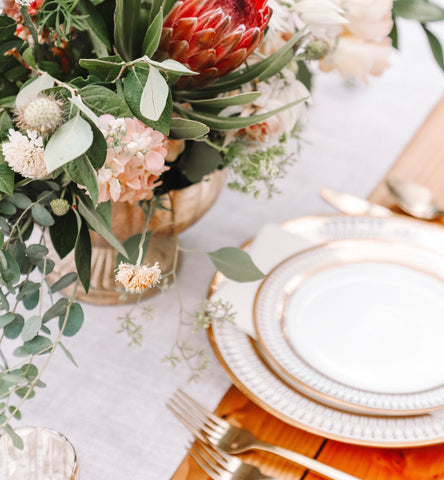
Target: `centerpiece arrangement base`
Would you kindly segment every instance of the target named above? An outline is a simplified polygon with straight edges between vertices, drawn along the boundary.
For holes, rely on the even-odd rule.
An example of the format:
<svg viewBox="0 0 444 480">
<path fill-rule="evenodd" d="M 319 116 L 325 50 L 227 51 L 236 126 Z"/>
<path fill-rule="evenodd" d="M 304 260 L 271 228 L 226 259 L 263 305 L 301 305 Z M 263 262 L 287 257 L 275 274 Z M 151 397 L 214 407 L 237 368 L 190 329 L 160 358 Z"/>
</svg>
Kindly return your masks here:
<svg viewBox="0 0 444 480">
<path fill-rule="evenodd" d="M 204 178 L 201 182 L 179 190 L 173 190 L 162 197 L 164 208 L 156 210 L 148 225 L 148 231 L 152 232 L 147 252 L 144 259 L 144 263 L 153 264 L 158 261 L 163 277 L 163 281 L 167 281 L 169 272 L 179 267 L 177 251 L 177 235 L 193 224 L 206 213 L 216 200 L 224 185 L 226 174 L 225 170 L 218 170 Z M 115 280 L 116 263 L 118 252 L 113 248 L 101 237 L 95 233 L 91 232 L 92 253 L 90 289 L 87 293 L 80 284 L 77 289 L 76 299 L 87 303 L 101 305 L 111 305 L 133 303 L 137 301 L 140 297 L 145 298 L 160 292 L 158 288 L 148 289 L 140 294 L 129 294 L 119 287 Z M 123 203 L 113 203 L 112 229 L 115 236 L 122 243 L 132 236 L 141 233 L 146 219 L 142 210 L 138 204 Z M 55 251 L 50 249 L 50 257 L 55 261 L 55 267 L 53 271 L 48 277 L 51 285 L 70 272 L 76 271 L 74 257 L 72 253 L 61 260 Z M 74 290 L 74 284 L 61 291 L 64 295 L 71 296 Z M 48 240 L 47 245 L 52 245 Z"/>
</svg>

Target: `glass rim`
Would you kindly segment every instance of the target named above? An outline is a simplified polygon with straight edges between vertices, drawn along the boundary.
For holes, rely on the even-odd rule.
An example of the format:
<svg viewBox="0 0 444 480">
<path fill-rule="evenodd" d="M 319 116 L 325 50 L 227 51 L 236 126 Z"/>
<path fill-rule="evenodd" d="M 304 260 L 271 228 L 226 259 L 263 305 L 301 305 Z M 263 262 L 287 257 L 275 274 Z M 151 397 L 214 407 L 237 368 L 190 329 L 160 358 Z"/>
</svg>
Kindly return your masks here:
<svg viewBox="0 0 444 480">
<path fill-rule="evenodd" d="M 77 474 L 78 466 L 79 466 L 78 461 L 78 457 L 77 452 L 74 446 L 68 438 L 63 434 L 53 429 L 47 427 L 29 426 L 22 426 L 13 429 L 15 433 L 17 433 L 20 437 L 20 431 L 24 432 L 25 431 L 44 431 L 58 437 L 61 437 L 71 448 L 74 454 L 72 471 L 71 469 L 69 480 L 73 479 L 75 474 Z M 8 433 L 0 434 L 0 439 L 3 437 L 9 437 Z"/>
</svg>

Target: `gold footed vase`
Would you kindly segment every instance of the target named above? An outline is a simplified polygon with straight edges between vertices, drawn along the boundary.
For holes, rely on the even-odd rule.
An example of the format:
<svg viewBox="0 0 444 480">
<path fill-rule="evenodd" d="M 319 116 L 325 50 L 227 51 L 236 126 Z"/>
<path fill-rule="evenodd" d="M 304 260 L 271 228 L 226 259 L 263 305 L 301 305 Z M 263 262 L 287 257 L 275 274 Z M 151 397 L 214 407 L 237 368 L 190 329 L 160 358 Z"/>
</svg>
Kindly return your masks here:
<svg viewBox="0 0 444 480">
<path fill-rule="evenodd" d="M 177 245 L 177 235 L 192 225 L 207 212 L 216 200 L 222 190 L 226 176 L 226 170 L 216 171 L 204 178 L 201 182 L 180 190 L 173 190 L 163 196 L 163 204 L 167 209 L 157 209 L 148 226 L 148 230 L 153 232 L 144 262 L 152 264 L 158 261 L 161 272 L 166 273 L 172 271 Z M 136 294 L 126 294 L 115 281 L 115 274 L 117 251 L 110 246 L 105 240 L 94 232 L 91 232 L 92 251 L 90 288 L 87 294 L 80 284 L 75 295 L 77 300 L 99 305 L 111 305 L 135 302 L 140 296 Z M 122 243 L 132 236 L 141 233 L 146 219 L 142 210 L 137 204 L 123 203 L 113 203 L 112 210 L 112 230 L 117 239 Z M 54 283 L 66 274 L 70 272 L 76 271 L 73 253 L 61 260 L 48 241 L 50 256 L 55 262 L 55 268 L 49 276 L 49 282 Z M 71 296 L 75 286 L 71 286 L 62 291 L 63 295 Z M 148 289 L 140 295 L 147 297 L 158 291 L 158 289 Z"/>
</svg>

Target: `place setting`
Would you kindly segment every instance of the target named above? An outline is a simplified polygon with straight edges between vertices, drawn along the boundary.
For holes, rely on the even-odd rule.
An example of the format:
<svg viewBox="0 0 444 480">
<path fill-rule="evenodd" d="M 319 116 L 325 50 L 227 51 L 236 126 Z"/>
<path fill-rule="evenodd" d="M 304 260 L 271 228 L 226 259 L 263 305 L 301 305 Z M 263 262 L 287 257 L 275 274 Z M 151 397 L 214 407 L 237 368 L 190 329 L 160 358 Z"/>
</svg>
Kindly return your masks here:
<svg viewBox="0 0 444 480">
<path fill-rule="evenodd" d="M 444 231 L 441 226 L 394 213 L 388 208 L 345 193 L 326 190 L 321 193 L 325 200 L 349 215 L 337 215 L 305 217 L 286 222 L 282 225 L 268 224 L 244 247 L 266 275 L 262 281 L 238 285 L 218 273 L 212 282 L 209 297 L 232 302 L 238 314 L 234 322 L 212 322 L 209 337 L 217 358 L 235 386 L 249 399 L 269 414 L 298 429 L 343 443 L 371 447 L 394 448 L 418 447 L 443 443 L 444 437 L 444 378 L 441 340 L 444 334 Z M 258 469 L 228 455 L 258 449 L 277 454 L 324 478 L 336 480 L 359 478 L 296 452 L 274 445 L 268 445 L 263 440 L 210 412 L 183 391 L 177 391 L 166 406 L 195 435 L 196 443 L 189 450 L 189 455 L 210 478 L 275 478 L 249 471 Z M 403 203 L 393 192 L 393 185 L 423 197 L 439 211 L 428 190 L 411 182 L 388 180 L 386 186 L 397 202 Z M 403 204 L 413 206 L 419 202 L 414 198 Z M 425 212 L 426 207 L 418 205 L 414 212 Z"/>
</svg>

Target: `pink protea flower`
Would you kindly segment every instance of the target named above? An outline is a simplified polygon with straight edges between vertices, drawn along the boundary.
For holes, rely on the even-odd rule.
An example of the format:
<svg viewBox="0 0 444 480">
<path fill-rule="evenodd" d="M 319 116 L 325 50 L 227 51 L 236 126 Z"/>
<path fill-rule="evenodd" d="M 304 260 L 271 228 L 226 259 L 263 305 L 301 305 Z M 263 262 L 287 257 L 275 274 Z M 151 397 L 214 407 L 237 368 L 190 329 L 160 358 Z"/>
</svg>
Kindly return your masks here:
<svg viewBox="0 0 444 480">
<path fill-rule="evenodd" d="M 239 67 L 242 63 L 258 45 L 262 39 L 272 11 L 267 4 L 267 0 L 182 0 L 176 2 L 164 21 L 161 40 L 157 53 L 159 59 L 171 58 L 187 66 L 200 75 L 191 77 L 182 77 L 179 82 L 179 86 L 186 87 L 205 84 Z"/>
<path fill-rule="evenodd" d="M 107 156 L 104 166 L 98 171 L 99 191 L 99 203 L 110 199 L 116 202 L 128 202 L 132 203 L 142 200 L 148 200 L 152 198 L 154 188 L 159 177 L 167 168 L 164 163 L 167 154 L 166 143 L 166 137 L 161 133 L 147 126 L 135 118 L 121 118 L 117 119 L 110 115 L 103 115 L 99 118 L 105 127 L 102 131 L 108 144 Z"/>
</svg>

